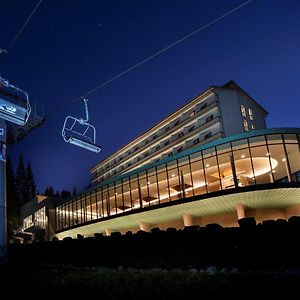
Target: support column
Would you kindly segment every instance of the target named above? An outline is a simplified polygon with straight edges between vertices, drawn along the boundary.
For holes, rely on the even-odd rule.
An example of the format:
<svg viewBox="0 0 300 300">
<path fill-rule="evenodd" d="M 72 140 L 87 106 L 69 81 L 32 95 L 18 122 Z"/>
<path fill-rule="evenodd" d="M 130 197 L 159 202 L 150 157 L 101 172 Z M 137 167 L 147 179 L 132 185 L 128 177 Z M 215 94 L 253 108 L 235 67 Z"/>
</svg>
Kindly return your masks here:
<svg viewBox="0 0 300 300">
<path fill-rule="evenodd" d="M 152 231 L 151 230 L 151 224 L 144 222 L 141 221 L 139 225 L 140 225 L 140 230 L 148 232 Z"/>
<path fill-rule="evenodd" d="M 192 216 L 191 215 L 187 213 L 183 213 L 182 217 L 185 228 L 187 226 L 192 226 L 193 224 Z"/>
<path fill-rule="evenodd" d="M 236 172 L 236 168 L 235 167 L 233 155 L 230 155 L 230 160 L 232 172 L 234 183 L 235 188 L 238 188 L 238 181 Z"/>
<path fill-rule="evenodd" d="M 0 118 L 0 263 L 6 262 L 7 256 L 7 210 L 6 189 L 6 125 L 4 120 Z"/>
<path fill-rule="evenodd" d="M 110 236 L 112 231 L 110 230 L 112 229 L 106 228 L 105 230 L 106 236 Z"/>
<path fill-rule="evenodd" d="M 240 203 L 236 205 L 236 210 L 238 219 L 239 219 L 245 218 L 245 208 L 243 204 Z"/>
<path fill-rule="evenodd" d="M 270 183 L 274 183 L 274 178 L 272 173 L 271 171 L 269 175 L 270 181 Z"/>
</svg>

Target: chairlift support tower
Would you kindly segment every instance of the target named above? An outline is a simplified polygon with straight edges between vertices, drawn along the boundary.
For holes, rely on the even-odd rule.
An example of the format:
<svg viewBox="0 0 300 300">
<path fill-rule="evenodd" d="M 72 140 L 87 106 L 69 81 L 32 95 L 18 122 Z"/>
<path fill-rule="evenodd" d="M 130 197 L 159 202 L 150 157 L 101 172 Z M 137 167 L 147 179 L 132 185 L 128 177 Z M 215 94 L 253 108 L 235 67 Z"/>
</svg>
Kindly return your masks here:
<svg viewBox="0 0 300 300">
<path fill-rule="evenodd" d="M 27 93 L 20 89 L 10 84 L 2 78 L 0 78 L 0 158 L 0 264 L 7 261 L 7 202 L 6 179 L 6 147 L 7 143 L 11 144 L 15 144 L 27 135 L 31 131 L 44 123 L 44 118 L 40 117 L 36 115 L 32 116 L 31 109 Z M 5 121 L 9 121 L 8 125 Z"/>
</svg>

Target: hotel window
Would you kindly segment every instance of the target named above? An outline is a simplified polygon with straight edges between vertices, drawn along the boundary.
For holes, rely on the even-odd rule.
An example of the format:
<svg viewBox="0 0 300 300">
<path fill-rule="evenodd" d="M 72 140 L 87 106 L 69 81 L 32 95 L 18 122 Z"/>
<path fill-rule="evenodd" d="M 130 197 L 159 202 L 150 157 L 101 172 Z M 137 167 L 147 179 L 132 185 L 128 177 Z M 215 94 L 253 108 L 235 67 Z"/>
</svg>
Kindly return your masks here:
<svg viewBox="0 0 300 300">
<path fill-rule="evenodd" d="M 183 151 L 183 147 L 181 147 L 177 149 L 177 153 L 179 153 Z"/>
<path fill-rule="evenodd" d="M 166 147 L 169 143 L 169 140 L 167 140 L 164 144 Z"/>
<path fill-rule="evenodd" d="M 170 129 L 169 125 L 168 128 L 167 126 L 165 130 L 166 132 L 170 130 Z"/>
<path fill-rule="evenodd" d="M 193 110 L 190 114 L 191 117 L 195 115 L 195 110 Z"/>
<path fill-rule="evenodd" d="M 207 133 L 204 137 L 204 139 L 208 139 L 208 138 L 212 137 L 212 132 Z"/>
<path fill-rule="evenodd" d="M 145 143 L 146 146 L 148 144 L 148 140 L 146 140 Z"/>
<path fill-rule="evenodd" d="M 210 115 L 210 116 L 206 118 L 206 123 L 212 120 L 213 119 L 213 115 Z"/>
<path fill-rule="evenodd" d="M 190 132 L 194 130 L 195 128 L 195 126 L 191 126 L 193 127 L 190 127 L 188 131 Z"/>
<path fill-rule="evenodd" d="M 207 102 L 205 103 L 201 106 L 200 110 L 202 110 L 207 107 L 208 103 Z"/>
<path fill-rule="evenodd" d="M 244 129 L 245 131 L 249 131 L 248 124 L 247 120 L 244 119 L 243 122 Z"/>
<path fill-rule="evenodd" d="M 174 127 L 178 125 L 179 125 L 180 121 L 181 120 L 177 120 L 174 125 Z"/>
<path fill-rule="evenodd" d="M 157 137 L 156 133 L 152 138 L 152 140 L 156 139 Z"/>
<path fill-rule="evenodd" d="M 171 151 L 168 155 L 168 157 L 171 157 L 173 154 Z"/>
<path fill-rule="evenodd" d="M 193 145 L 195 145 L 199 143 L 199 138 L 198 138 L 193 141 Z"/>
<path fill-rule="evenodd" d="M 249 107 L 248 111 L 250 120 L 253 120 L 253 113 L 251 109 Z"/>
<path fill-rule="evenodd" d="M 160 150 L 160 146 L 159 144 L 156 148 L 156 151 Z"/>
<path fill-rule="evenodd" d="M 178 136 L 180 138 L 184 135 L 183 131 L 182 133 L 181 131 Z"/>
<path fill-rule="evenodd" d="M 246 110 L 244 105 L 241 105 L 241 112 L 242 116 L 246 117 Z"/>
<path fill-rule="evenodd" d="M 251 130 L 255 130 L 255 127 L 253 123 L 251 123 Z"/>
</svg>

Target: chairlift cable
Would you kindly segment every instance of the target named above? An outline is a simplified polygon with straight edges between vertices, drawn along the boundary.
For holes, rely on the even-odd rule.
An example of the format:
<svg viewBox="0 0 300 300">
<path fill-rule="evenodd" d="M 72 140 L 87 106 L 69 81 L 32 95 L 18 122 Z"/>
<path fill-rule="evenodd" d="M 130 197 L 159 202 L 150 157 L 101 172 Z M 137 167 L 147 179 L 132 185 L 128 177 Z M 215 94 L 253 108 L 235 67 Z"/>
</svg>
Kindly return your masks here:
<svg viewBox="0 0 300 300">
<path fill-rule="evenodd" d="M 27 24 L 30 20 L 40 5 L 42 1 L 43 0 L 39 0 L 39 1 L 34 8 L 27 19 L 23 25 L 17 33 L 7 48 L 8 49 L 1 49 L 2 51 L 0 54 L 8 54 L 10 50 L 22 32 Z"/>
<path fill-rule="evenodd" d="M 47 118 L 52 115 L 69 105 L 73 104 L 94 93 L 98 90 L 109 84 L 115 80 L 123 76 L 133 70 L 144 64 L 154 58 L 187 39 L 195 35 L 201 31 L 214 24 L 238 10 L 254 1 L 255 0 L 248 0 L 239 5 L 218 17 L 204 25 L 194 31 L 174 42 L 168 46 L 162 49 L 150 56 L 144 59 L 138 63 L 132 66 L 108 80 L 96 86 L 92 89 L 88 91 L 84 94 L 74 99 L 59 106 L 53 110 L 45 116 Z"/>
</svg>

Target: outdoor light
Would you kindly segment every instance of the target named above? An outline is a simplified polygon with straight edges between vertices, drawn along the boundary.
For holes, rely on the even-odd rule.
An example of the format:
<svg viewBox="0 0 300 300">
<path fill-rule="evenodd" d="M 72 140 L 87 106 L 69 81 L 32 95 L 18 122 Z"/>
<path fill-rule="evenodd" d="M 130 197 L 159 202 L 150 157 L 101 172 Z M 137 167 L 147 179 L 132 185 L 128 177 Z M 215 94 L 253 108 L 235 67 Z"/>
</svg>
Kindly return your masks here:
<svg viewBox="0 0 300 300">
<path fill-rule="evenodd" d="M 286 158 L 283 158 L 282 161 L 285 162 L 286 160 Z"/>
</svg>

